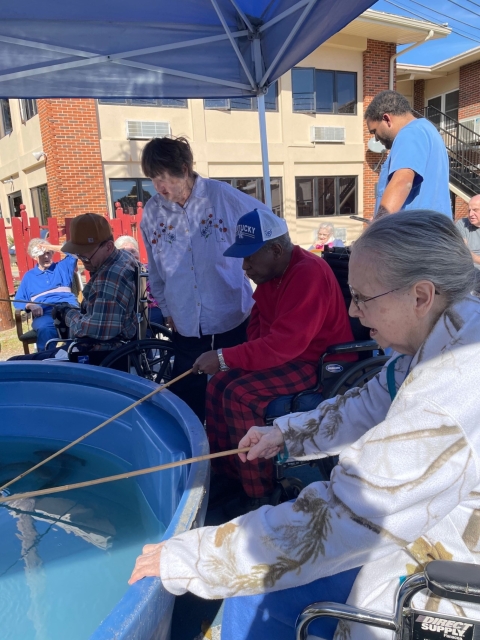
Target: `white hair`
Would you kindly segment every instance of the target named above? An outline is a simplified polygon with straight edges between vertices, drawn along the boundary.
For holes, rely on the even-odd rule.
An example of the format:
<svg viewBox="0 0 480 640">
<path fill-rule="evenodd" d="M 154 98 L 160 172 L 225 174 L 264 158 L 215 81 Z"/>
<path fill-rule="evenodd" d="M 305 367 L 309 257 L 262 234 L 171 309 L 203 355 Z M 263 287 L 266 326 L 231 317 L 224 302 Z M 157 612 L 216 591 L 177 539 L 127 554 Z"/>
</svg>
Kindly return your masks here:
<svg viewBox="0 0 480 640">
<path fill-rule="evenodd" d="M 372 257 L 378 270 L 378 279 L 390 289 L 409 287 L 421 280 L 431 281 L 439 293 L 444 295 L 449 306 L 459 301 L 473 290 L 475 279 L 475 269 L 471 254 L 455 225 L 446 215 L 430 210 L 410 210 L 384 216 L 368 226 L 352 247 L 352 254 L 368 252 Z"/>
<path fill-rule="evenodd" d="M 122 235 L 116 239 L 114 244 L 117 249 L 122 249 L 126 246 L 130 245 L 134 247 L 138 253 L 139 247 L 138 242 L 134 237 L 126 235 Z"/>
<path fill-rule="evenodd" d="M 45 245 L 45 241 L 40 238 L 34 238 L 30 240 L 27 248 L 27 252 L 29 256 L 35 259 L 38 257 L 38 252 L 33 251 L 41 245 Z M 42 250 L 42 252 L 41 256 L 44 252 Z"/>
</svg>

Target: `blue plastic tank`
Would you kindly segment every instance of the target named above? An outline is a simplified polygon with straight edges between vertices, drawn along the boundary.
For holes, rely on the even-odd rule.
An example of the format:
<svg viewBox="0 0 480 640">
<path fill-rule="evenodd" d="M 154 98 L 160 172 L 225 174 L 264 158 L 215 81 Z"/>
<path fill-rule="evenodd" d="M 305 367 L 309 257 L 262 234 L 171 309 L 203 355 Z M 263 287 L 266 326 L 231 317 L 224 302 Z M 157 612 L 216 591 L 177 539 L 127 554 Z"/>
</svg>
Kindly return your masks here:
<svg viewBox="0 0 480 640">
<path fill-rule="evenodd" d="M 153 383 L 128 374 L 91 366 L 67 363 L 23 362 L 0 363 L 0 435 L 51 440 L 72 441 L 156 388 Z M 178 460 L 208 454 L 208 444 L 203 426 L 187 405 L 166 389 L 88 438 L 85 443 L 119 457 L 134 470 Z M 136 478 L 139 486 L 159 520 L 168 524 L 164 539 L 203 524 L 206 508 L 205 495 L 209 480 L 209 462 L 202 462 Z M 174 598 L 163 587 L 159 579 L 147 578 L 134 584 L 92 635 L 90 640 L 169 640 Z"/>
</svg>

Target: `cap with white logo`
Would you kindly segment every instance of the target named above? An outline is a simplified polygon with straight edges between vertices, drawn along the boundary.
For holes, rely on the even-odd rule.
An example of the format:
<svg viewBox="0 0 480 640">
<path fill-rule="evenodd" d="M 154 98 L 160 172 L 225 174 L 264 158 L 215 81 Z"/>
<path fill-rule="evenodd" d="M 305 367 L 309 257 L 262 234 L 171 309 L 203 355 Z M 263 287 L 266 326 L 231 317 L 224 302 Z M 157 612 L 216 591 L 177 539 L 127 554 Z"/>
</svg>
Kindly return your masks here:
<svg viewBox="0 0 480 640">
<path fill-rule="evenodd" d="M 241 258 L 249 256 L 261 249 L 267 241 L 282 236 L 288 232 L 288 228 L 285 220 L 275 215 L 272 211 L 261 209 L 256 209 L 240 217 L 238 221 L 236 229 L 236 236 L 235 243 L 226 250 L 223 255 L 229 257 L 237 257 Z"/>
</svg>

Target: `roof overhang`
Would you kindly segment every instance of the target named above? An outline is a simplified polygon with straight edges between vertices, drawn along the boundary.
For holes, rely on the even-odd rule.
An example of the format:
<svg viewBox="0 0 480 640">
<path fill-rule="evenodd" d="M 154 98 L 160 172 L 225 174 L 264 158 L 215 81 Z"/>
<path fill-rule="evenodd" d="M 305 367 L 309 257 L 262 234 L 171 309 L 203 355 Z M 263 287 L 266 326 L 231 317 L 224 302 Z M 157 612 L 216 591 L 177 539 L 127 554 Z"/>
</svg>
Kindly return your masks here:
<svg viewBox="0 0 480 640">
<path fill-rule="evenodd" d="M 402 81 L 401 78 L 406 79 L 429 79 L 446 76 L 457 71 L 464 66 L 480 60 L 480 46 L 469 50 L 430 66 L 401 64 L 397 64 L 397 80 Z"/>
<path fill-rule="evenodd" d="M 398 45 L 420 42 L 426 37 L 432 29 L 434 35 L 429 39 L 439 39 L 447 37 L 451 32 L 450 27 L 443 25 L 439 25 L 435 23 L 367 9 L 358 17 L 344 28 L 340 33 L 365 37 L 367 38 L 381 41 L 394 43 Z"/>
</svg>

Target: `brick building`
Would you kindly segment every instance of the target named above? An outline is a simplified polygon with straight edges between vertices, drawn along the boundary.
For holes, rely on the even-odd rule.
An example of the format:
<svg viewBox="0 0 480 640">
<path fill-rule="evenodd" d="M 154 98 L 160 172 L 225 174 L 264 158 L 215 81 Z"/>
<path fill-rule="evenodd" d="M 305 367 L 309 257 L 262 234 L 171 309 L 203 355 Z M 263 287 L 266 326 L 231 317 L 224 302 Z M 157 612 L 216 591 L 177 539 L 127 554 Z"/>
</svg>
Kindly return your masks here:
<svg viewBox="0 0 480 640">
<path fill-rule="evenodd" d="M 23 204 L 44 223 L 47 216 L 63 217 L 89 211 L 114 213 L 117 201 L 125 211 L 134 211 L 137 201 L 146 202 L 152 193 L 151 183 L 142 176 L 139 159 L 145 141 L 151 137 L 169 134 L 187 136 L 192 143 L 196 169 L 201 175 L 225 180 L 259 198 L 264 196 L 256 101 L 251 98 L 212 100 L 104 100 L 82 99 L 9 100 L 0 98 L 0 207 L 7 224 Z M 390 61 L 398 45 L 423 41 L 431 28 L 431 23 L 368 10 L 279 79 L 270 89 L 266 97 L 270 168 L 273 205 L 276 212 L 286 218 L 294 240 L 308 247 L 320 222 L 326 220 L 333 222 L 339 236 L 349 242 L 357 237 L 363 225 L 350 219 L 351 214 L 369 217 L 373 214 L 379 155 L 366 150 L 369 136 L 362 114 L 375 94 L 389 86 Z M 434 38 L 447 37 L 449 30 L 438 26 Z"/>
</svg>

